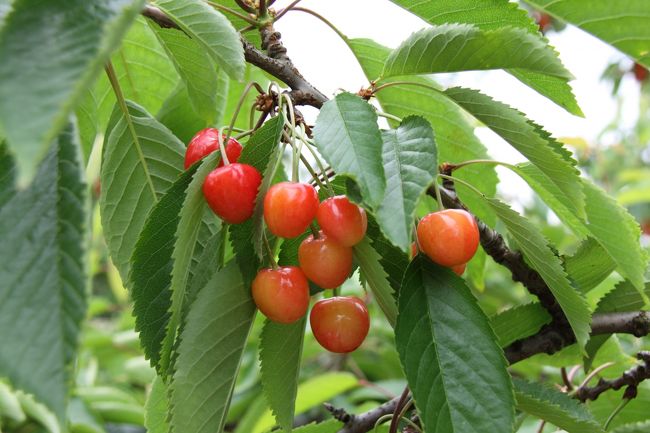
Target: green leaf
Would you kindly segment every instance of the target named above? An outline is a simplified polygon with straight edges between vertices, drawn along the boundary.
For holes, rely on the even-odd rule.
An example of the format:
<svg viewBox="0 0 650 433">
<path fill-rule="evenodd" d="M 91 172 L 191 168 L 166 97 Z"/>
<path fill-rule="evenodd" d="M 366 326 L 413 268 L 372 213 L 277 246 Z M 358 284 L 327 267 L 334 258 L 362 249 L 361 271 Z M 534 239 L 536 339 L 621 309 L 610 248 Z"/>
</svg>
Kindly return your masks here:
<svg viewBox="0 0 650 433">
<path fill-rule="evenodd" d="M 16 179 L 16 171 L 15 162 L 13 157 L 4 141 L 0 140 L 0 209 L 15 195 L 16 191 L 15 183 Z"/>
<path fill-rule="evenodd" d="M 611 197 L 606 194 L 603 190 L 587 180 L 582 179 L 582 184 L 586 197 L 586 212 L 588 216 L 587 226 L 593 235 L 617 265 L 620 273 L 631 282 L 641 292 L 644 286 L 644 275 L 647 263 L 647 257 L 640 244 L 640 230 L 638 224 L 632 215 L 631 215 Z M 616 230 L 612 230 L 612 222 L 616 222 Z"/>
<path fill-rule="evenodd" d="M 640 422 L 632 424 L 627 424 L 619 427 L 612 431 L 612 433 L 645 433 L 650 431 L 650 421 L 646 421 L 644 422 Z"/>
<path fill-rule="evenodd" d="M 0 416 L 4 420 L 10 420 L 11 423 L 21 424 L 25 422 L 27 418 L 21 406 L 15 391 L 10 388 L 9 386 L 2 382 L 0 382 Z"/>
<path fill-rule="evenodd" d="M 575 161 L 570 157 L 570 153 L 538 125 L 526 118 L 522 113 L 475 90 L 460 88 L 450 88 L 443 93 L 504 139 L 523 155 L 553 182 L 566 196 L 562 203 L 569 206 L 573 213 L 579 216 L 584 215 L 584 206 L 585 200 L 579 180 L 579 172 L 575 167 Z"/>
<path fill-rule="evenodd" d="M 474 128 L 468 121 L 466 114 L 455 104 L 439 92 L 416 86 L 397 86 L 384 89 L 377 93 L 377 99 L 385 111 L 403 118 L 409 115 L 420 115 L 430 122 L 434 130 L 438 153 L 438 164 L 445 162 L 455 162 L 474 159 L 484 159 L 488 157 L 486 150 L 474 134 Z M 389 49 L 367 39 L 348 39 L 348 44 L 360 63 L 368 80 L 374 80 L 381 74 L 384 61 L 390 53 Z M 456 176 L 479 188 L 488 196 L 493 196 L 496 191 L 497 177 L 493 166 L 475 164 L 458 171 Z M 464 203 L 472 209 L 475 214 L 488 224 L 494 224 L 496 218 L 489 208 L 483 201 L 458 182 L 456 191 Z M 419 77 L 410 77 L 409 80 L 436 88 L 437 84 L 429 78 Z M 380 80 L 379 86 L 392 80 Z"/>
<path fill-rule="evenodd" d="M 386 185 L 382 156 L 382 139 L 377 123 L 377 116 L 372 106 L 357 96 L 347 93 L 342 93 L 324 104 L 318 116 L 314 130 L 314 137 L 319 151 L 336 172 L 338 174 L 350 176 L 359 186 L 363 197 L 370 206 L 374 208 L 381 203 Z"/>
<path fill-rule="evenodd" d="M 380 263 L 381 257 L 373 247 L 366 236 L 361 242 L 354 246 L 354 257 L 359 265 L 360 275 L 370 288 L 377 302 L 384 313 L 389 323 L 394 326 L 396 322 L 397 312 L 397 307 L 393 290 L 388 281 L 388 275 Z"/>
<path fill-rule="evenodd" d="M 592 238 L 589 238 L 581 244 L 576 253 L 571 256 L 565 258 L 564 267 L 570 278 L 577 287 L 584 293 L 586 293 L 593 289 L 615 270 L 616 264 L 598 242 Z"/>
<path fill-rule="evenodd" d="M 302 426 L 298 428 L 293 430 L 294 433 L 335 433 L 339 431 L 343 426 L 342 422 L 332 419 L 319 423 L 314 423 Z"/>
<path fill-rule="evenodd" d="M 369 213 L 368 217 L 367 238 L 371 240 L 372 247 L 380 256 L 380 263 L 387 275 L 386 277 L 393 290 L 393 298 L 398 293 L 401 286 L 403 276 L 409 262 L 409 256 L 401 250 L 390 243 L 381 232 L 377 223 L 373 216 Z M 383 292 L 387 292 L 387 289 L 379 289 Z M 384 287 L 380 279 L 380 287 Z M 371 281 L 366 278 L 366 281 Z"/>
<path fill-rule="evenodd" d="M 67 117 L 85 87 L 91 84 L 128 28 L 141 11 L 145 0 L 20 0 L 13 5 L 13 9 L 0 33 L 0 121 L 10 147 L 16 156 L 21 178 L 26 181 L 33 176 L 37 165 L 46 152 L 48 145 L 66 123 Z"/>
<path fill-rule="evenodd" d="M 589 337 L 591 317 L 591 313 L 584 296 L 571 285 L 561 264 L 559 259 L 552 251 L 547 241 L 537 228 L 528 220 L 520 215 L 505 204 L 495 199 L 485 198 L 504 224 L 522 252 L 530 266 L 538 272 L 547 285 L 565 314 L 580 346 L 584 347 Z"/>
<path fill-rule="evenodd" d="M 156 117 L 161 123 L 171 130 L 173 134 L 177 137 L 184 143 L 188 143 L 198 131 L 209 126 L 207 122 L 198 116 L 193 109 L 187 90 L 182 82 L 178 85 L 164 102 Z M 223 77 L 228 78 L 224 73 Z"/>
<path fill-rule="evenodd" d="M 648 3 L 644 0 L 629 0 L 623 5 L 617 2 L 595 2 L 588 0 L 526 0 L 526 2 L 543 11 L 561 20 L 572 24 L 612 45 L 650 68 L 650 53 L 647 48 L 650 41 L 650 28 L 647 24 L 648 14 Z"/>
<path fill-rule="evenodd" d="M 219 89 L 223 82 L 219 77 L 219 70 L 208 55 L 197 42 L 178 30 L 161 28 L 156 24 L 149 22 L 150 26 L 167 52 L 181 78 L 184 82 L 194 111 L 208 124 L 216 124 L 224 113 L 227 89 Z"/>
<path fill-rule="evenodd" d="M 539 331 L 542 326 L 550 322 L 551 318 L 547 311 L 538 303 L 529 303 L 506 310 L 490 318 L 490 324 L 496 335 L 501 347 L 505 347 L 518 340 L 533 335 Z"/>
<path fill-rule="evenodd" d="M 175 235 L 179 222 L 179 217 L 185 198 L 185 193 L 195 171 L 194 167 L 181 175 L 154 206 L 147 218 L 133 252 L 129 280 L 133 305 L 133 313 L 136 319 L 135 328 L 138 333 L 145 356 L 149 359 L 153 367 L 159 368 L 160 353 L 170 316 L 169 311 L 171 304 L 171 283 L 172 259 L 175 243 Z"/>
<path fill-rule="evenodd" d="M 540 38 L 538 26 L 526 11 L 514 3 L 507 0 L 457 0 L 442 2 L 424 2 L 416 0 L 391 0 L 397 4 L 415 14 L 431 24 L 436 25 L 450 23 L 462 23 L 474 25 L 482 30 L 492 30 L 507 27 L 515 27 L 523 29 Z M 527 85 L 566 109 L 569 113 L 584 116 L 577 103 L 567 79 L 560 78 L 520 69 L 508 69 L 507 72 Z M 552 47 L 548 47 L 548 51 L 552 51 Z"/>
<path fill-rule="evenodd" d="M 565 69 L 553 50 L 550 50 L 542 39 L 522 29 L 509 27 L 487 30 L 482 30 L 475 26 L 467 24 L 444 24 L 425 28 L 413 34 L 391 53 L 386 61 L 383 77 L 462 71 L 517 68 L 565 79 L 573 79 L 572 75 Z"/>
<path fill-rule="evenodd" d="M 60 424 L 64 425 L 68 386 L 71 382 L 72 365 L 75 359 L 81 323 L 85 316 L 87 303 L 86 250 L 87 201 L 83 169 L 81 165 L 76 129 L 70 124 L 51 146 L 31 185 L 15 194 L 0 210 L 0 282 L 0 346 L 0 375 L 8 378 L 13 386 L 31 394 L 55 413 Z"/>
<path fill-rule="evenodd" d="M 50 409 L 36 401 L 32 395 L 17 391 L 16 395 L 23 410 L 29 419 L 35 420 L 44 429 L 37 429 L 39 433 L 45 432 L 54 433 L 61 433 L 63 431 L 58 423 L 59 421 L 55 415 Z"/>
<path fill-rule="evenodd" d="M 102 426 L 103 422 L 94 412 L 85 401 L 78 397 L 73 397 L 70 401 L 67 414 L 68 420 L 69 431 L 73 433 L 106 433 Z"/>
<path fill-rule="evenodd" d="M 169 407 L 167 396 L 167 390 L 165 384 L 161 378 L 158 375 L 155 379 L 149 392 L 145 406 L 145 413 L 144 424 L 148 433 L 169 433 L 169 428 L 167 418 Z"/>
<path fill-rule="evenodd" d="M 230 22 L 219 12 L 202 1 L 192 0 L 156 0 L 152 3 L 157 6 L 178 24 L 188 36 L 195 40 L 230 77 L 239 80 L 243 79 L 245 68 L 243 47 L 237 32 Z"/>
<path fill-rule="evenodd" d="M 295 403 L 297 392 L 300 366 L 307 316 L 303 318 L 291 324 L 281 324 L 266 319 L 260 338 L 260 350 L 261 380 L 265 396 L 278 424 L 283 431 L 291 433 L 294 417 Z"/>
<path fill-rule="evenodd" d="M 506 361 L 485 316 L 465 283 L 448 269 L 439 266 L 418 255 L 411 263 L 407 269 L 399 299 L 399 313 L 395 330 L 396 346 L 425 431 L 443 433 L 476 431 L 505 432 L 511 431 L 514 421 L 514 399 L 510 377 L 506 369 Z"/>
<path fill-rule="evenodd" d="M 206 286 L 200 291 L 187 316 L 185 325 L 179 338 L 178 353 L 171 389 L 171 426 L 175 432 L 211 433 L 222 431 L 244 348 L 256 310 L 250 292 L 243 282 L 237 267 L 232 262 L 214 276 Z"/>
<path fill-rule="evenodd" d="M 100 200 L 100 207 L 103 230 L 113 262 L 119 271 L 123 281 L 127 281 L 130 268 L 129 261 L 142 228 L 151 209 L 182 172 L 184 149 L 183 144 L 141 107 L 129 101 L 128 105 L 130 114 L 127 118 L 117 106 L 107 130 L 100 177 L 102 186 Z"/>
<path fill-rule="evenodd" d="M 517 409 L 542 419 L 570 433 L 603 433 L 604 431 L 584 405 L 563 393 L 537 383 L 533 383 L 518 379 L 513 379 L 517 404 Z"/>
<path fill-rule="evenodd" d="M 428 188 L 433 182 L 438 169 L 437 162 L 437 153 L 433 130 L 428 122 L 421 117 L 411 116 L 404 119 L 400 126 L 395 130 L 386 131 L 382 133 L 383 143 L 383 164 L 386 176 L 386 192 L 384 198 L 377 211 L 377 219 L 382 230 L 390 241 L 404 251 L 409 251 L 412 240 L 415 212 L 417 204 Z"/>
</svg>

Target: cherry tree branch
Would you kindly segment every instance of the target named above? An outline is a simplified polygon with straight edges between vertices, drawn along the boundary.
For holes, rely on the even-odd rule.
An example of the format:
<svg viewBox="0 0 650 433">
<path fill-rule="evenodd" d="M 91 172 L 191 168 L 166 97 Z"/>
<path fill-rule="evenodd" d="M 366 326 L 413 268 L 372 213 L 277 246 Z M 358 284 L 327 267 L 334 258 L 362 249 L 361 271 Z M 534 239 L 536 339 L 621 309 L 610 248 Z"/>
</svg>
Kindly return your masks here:
<svg viewBox="0 0 650 433">
<path fill-rule="evenodd" d="M 583 402 L 590 400 L 595 400 L 604 392 L 610 390 L 617 390 L 625 386 L 627 387 L 623 396 L 624 399 L 631 399 L 637 396 L 637 388 L 642 381 L 650 378 L 650 352 L 639 352 L 636 357 L 644 363 L 632 368 L 623 373 L 622 376 L 613 380 L 601 379 L 594 387 L 584 386 L 576 390 L 575 397 Z"/>
</svg>

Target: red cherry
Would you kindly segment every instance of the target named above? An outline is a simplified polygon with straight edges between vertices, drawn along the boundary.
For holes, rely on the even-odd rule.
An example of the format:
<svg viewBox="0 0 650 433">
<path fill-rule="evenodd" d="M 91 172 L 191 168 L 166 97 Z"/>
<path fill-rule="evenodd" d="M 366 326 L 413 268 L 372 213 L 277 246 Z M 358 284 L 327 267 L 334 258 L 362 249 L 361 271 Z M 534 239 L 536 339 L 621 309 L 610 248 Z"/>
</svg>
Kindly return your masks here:
<svg viewBox="0 0 650 433">
<path fill-rule="evenodd" d="M 648 79 L 648 77 L 650 73 L 644 66 L 638 63 L 635 63 L 633 67 L 633 72 L 637 81 L 639 82 L 643 82 Z"/>
<path fill-rule="evenodd" d="M 346 353 L 354 351 L 362 344 L 369 331 L 369 317 L 367 309 L 363 301 L 356 297 L 334 297 L 319 301 L 314 305 L 310 314 L 310 323 L 313 334 L 317 341 L 327 350 L 337 353 Z"/>
<path fill-rule="evenodd" d="M 451 270 L 459 276 L 462 276 L 465 271 L 467 263 L 464 263 L 463 264 L 457 265 L 451 267 Z"/>
<path fill-rule="evenodd" d="M 255 200 L 262 178 L 259 172 L 252 166 L 245 164 L 234 163 L 214 170 L 208 174 L 203 185 L 203 192 L 207 202 L 216 215 L 228 223 L 237 224 L 245 221 L 252 216 L 255 204 Z"/>
<path fill-rule="evenodd" d="M 322 230 L 317 238 L 312 235 L 303 240 L 299 247 L 298 256 L 300 266 L 307 278 L 315 283 L 322 288 L 329 289 L 340 286 L 349 276 L 352 268 L 353 254 L 351 247 L 347 247 L 340 244 L 328 237 Z"/>
<path fill-rule="evenodd" d="M 545 13 L 539 13 L 537 20 L 538 25 L 541 32 L 544 33 L 552 24 L 553 20 L 551 16 Z"/>
<path fill-rule="evenodd" d="M 319 203 L 318 196 L 315 190 L 311 185 L 293 182 L 282 182 L 272 186 L 268 191 L 264 200 L 264 215 L 265 221 L 270 231 L 277 236 L 285 238 L 293 238 L 303 233 L 313 220 L 316 214 Z"/>
<path fill-rule="evenodd" d="M 479 229 L 472 215 L 463 210 L 448 209 L 428 214 L 420 221 L 417 228 L 417 234 L 419 246 L 424 253 L 433 261 L 443 266 L 450 267 L 468 262 L 476 252 L 479 242 Z"/>
<path fill-rule="evenodd" d="M 252 283 L 252 296 L 259 310 L 270 320 L 281 323 L 292 323 L 304 316 L 308 310 L 310 297 L 308 281 L 300 268 L 292 266 L 275 269 L 261 269 Z"/>
<path fill-rule="evenodd" d="M 317 214 L 317 221 L 323 231 L 331 238 L 345 246 L 353 246 L 360 242 L 365 235 L 367 228 L 367 218 L 365 210 L 353 203 L 344 195 L 331 197 L 320 203 Z"/>
<path fill-rule="evenodd" d="M 184 168 L 187 169 L 196 162 L 211 153 L 219 149 L 219 145 L 218 138 L 219 130 L 215 128 L 205 128 L 195 134 L 189 143 L 186 150 Z M 236 163 L 242 151 L 241 143 L 231 137 L 225 145 L 226 154 L 230 163 Z M 225 164 L 220 160 L 218 167 L 221 167 Z"/>
</svg>

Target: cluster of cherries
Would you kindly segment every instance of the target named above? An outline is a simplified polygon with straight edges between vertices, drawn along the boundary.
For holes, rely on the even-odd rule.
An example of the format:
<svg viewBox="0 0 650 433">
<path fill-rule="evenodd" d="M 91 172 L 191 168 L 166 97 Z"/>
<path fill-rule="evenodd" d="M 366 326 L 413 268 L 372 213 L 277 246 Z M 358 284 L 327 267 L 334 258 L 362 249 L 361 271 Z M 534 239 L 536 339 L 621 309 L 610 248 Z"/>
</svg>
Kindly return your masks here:
<svg viewBox="0 0 650 433">
<path fill-rule="evenodd" d="M 281 238 L 295 238 L 312 226 L 312 234 L 302 241 L 298 250 L 299 266 L 270 267 L 260 270 L 252 283 L 252 296 L 259 310 L 272 321 L 288 324 L 301 319 L 308 312 L 310 298 L 309 280 L 324 289 L 333 289 L 341 285 L 351 274 L 353 262 L 353 247 L 364 238 L 367 228 L 367 217 L 364 209 L 351 202 L 344 196 L 329 197 L 320 203 L 316 190 L 311 185 L 297 182 L 281 182 L 270 187 L 264 198 L 264 220 L 270 232 Z M 217 168 L 208 174 L 202 187 L 205 199 L 215 214 L 228 223 L 235 224 L 243 223 L 252 216 L 262 177 L 255 167 L 237 162 L 243 147 L 234 139 L 229 139 L 224 148 L 229 163 L 220 162 Z M 461 210 L 445 210 L 429 214 L 418 223 L 417 232 L 419 248 L 436 263 L 452 268 L 460 276 L 478 247 L 479 234 L 476 222 L 470 214 Z M 327 350 L 338 353 L 351 352 L 361 345 L 369 330 L 369 316 L 365 303 L 357 297 L 337 296 L 315 302 L 310 314 L 310 324 L 316 340 Z M 219 149 L 219 130 L 208 128 L 198 132 L 188 145 L 185 158 L 186 169 L 202 158 Z M 312 224 L 315 218 L 321 230 L 316 230 Z M 413 255 L 417 254 L 417 245 L 413 243 Z"/>
</svg>

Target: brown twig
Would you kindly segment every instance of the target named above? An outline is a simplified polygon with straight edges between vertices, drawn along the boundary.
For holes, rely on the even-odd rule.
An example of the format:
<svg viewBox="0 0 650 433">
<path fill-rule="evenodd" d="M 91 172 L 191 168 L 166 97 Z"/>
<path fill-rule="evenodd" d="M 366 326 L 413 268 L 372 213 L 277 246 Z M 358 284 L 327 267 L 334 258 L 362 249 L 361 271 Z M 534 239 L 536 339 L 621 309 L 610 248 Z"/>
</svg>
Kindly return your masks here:
<svg viewBox="0 0 650 433">
<path fill-rule="evenodd" d="M 623 399 L 631 399 L 636 397 L 637 392 L 637 388 L 642 381 L 650 378 L 650 352 L 641 352 L 637 354 L 637 358 L 643 362 L 642 364 L 632 368 L 623 373 L 621 377 L 612 380 L 602 379 L 593 387 L 583 386 L 577 389 L 574 397 L 583 402 L 590 400 L 595 400 L 604 392 L 608 390 L 618 390 L 623 387 L 627 387 L 623 395 Z"/>
</svg>

